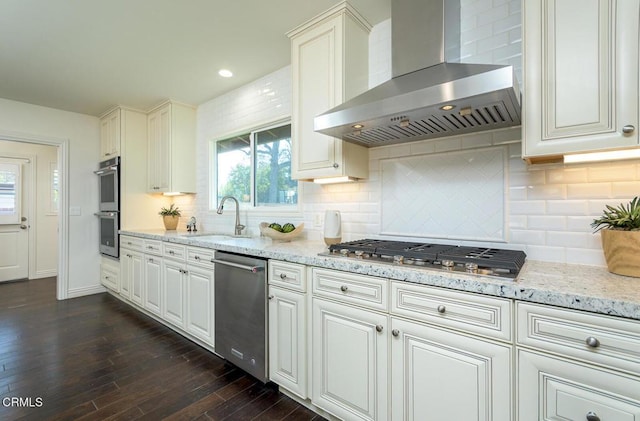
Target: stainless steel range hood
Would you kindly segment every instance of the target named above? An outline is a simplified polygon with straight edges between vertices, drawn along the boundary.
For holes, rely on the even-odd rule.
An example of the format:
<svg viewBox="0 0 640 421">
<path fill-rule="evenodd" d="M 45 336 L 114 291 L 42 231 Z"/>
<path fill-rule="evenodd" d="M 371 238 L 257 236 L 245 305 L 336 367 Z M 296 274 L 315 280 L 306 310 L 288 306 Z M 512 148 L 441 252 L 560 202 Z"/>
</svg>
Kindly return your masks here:
<svg viewBox="0 0 640 421">
<path fill-rule="evenodd" d="M 314 118 L 314 131 L 341 138 L 346 141 L 370 147 L 448 136 L 520 125 L 520 98 L 518 85 L 512 66 L 451 63 L 444 63 L 444 55 L 459 57 L 460 40 L 459 35 L 460 9 L 459 0 L 392 0 L 392 57 L 393 75 L 392 79 Z"/>
</svg>

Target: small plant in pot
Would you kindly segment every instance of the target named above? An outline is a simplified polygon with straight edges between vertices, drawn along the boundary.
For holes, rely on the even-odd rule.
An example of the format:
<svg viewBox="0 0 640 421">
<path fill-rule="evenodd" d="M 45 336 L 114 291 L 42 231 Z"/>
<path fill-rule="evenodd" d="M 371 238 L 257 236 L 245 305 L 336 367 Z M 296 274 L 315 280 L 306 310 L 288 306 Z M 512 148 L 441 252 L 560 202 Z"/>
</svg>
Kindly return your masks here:
<svg viewBox="0 0 640 421">
<path fill-rule="evenodd" d="M 595 231 L 601 233 L 603 250 L 609 271 L 616 274 L 635 277 L 640 277 L 640 197 L 636 197 L 627 204 L 620 204 L 616 207 L 607 205 L 601 217 L 594 220 L 591 225 Z"/>
<path fill-rule="evenodd" d="M 181 212 L 178 207 L 171 203 L 170 208 L 162 207 L 159 213 L 163 218 L 163 222 L 166 230 L 176 230 Z"/>
</svg>

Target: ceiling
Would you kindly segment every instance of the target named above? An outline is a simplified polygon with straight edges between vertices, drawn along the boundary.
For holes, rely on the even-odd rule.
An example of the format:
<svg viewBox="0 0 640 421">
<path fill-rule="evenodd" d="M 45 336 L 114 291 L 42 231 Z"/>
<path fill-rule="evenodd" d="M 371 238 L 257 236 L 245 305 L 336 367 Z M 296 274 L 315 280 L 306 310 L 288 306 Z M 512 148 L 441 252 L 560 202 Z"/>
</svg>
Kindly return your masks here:
<svg viewBox="0 0 640 421">
<path fill-rule="evenodd" d="M 340 0 L 108 0 L 3 0 L 0 16 L 0 97 L 69 111 L 98 116 L 114 105 L 124 105 L 145 110 L 168 98 L 194 105 L 198 105 L 285 66 L 290 63 L 290 46 L 286 32 L 336 4 Z M 390 0 L 349 0 L 373 26 L 390 16 Z M 233 70 L 235 77 L 227 79 L 218 76 L 217 71 L 222 68 Z"/>
</svg>

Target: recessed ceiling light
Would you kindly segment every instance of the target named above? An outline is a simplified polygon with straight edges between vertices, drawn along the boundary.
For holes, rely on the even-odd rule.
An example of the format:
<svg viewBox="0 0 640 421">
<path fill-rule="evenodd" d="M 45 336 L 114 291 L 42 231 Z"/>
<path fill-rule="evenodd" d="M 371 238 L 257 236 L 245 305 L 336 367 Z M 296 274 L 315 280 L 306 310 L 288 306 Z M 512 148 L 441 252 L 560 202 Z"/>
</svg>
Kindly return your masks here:
<svg viewBox="0 0 640 421">
<path fill-rule="evenodd" d="M 218 74 L 223 77 L 228 78 L 232 77 L 233 75 L 233 74 L 230 70 L 224 69 L 222 69 L 218 71 Z"/>
</svg>

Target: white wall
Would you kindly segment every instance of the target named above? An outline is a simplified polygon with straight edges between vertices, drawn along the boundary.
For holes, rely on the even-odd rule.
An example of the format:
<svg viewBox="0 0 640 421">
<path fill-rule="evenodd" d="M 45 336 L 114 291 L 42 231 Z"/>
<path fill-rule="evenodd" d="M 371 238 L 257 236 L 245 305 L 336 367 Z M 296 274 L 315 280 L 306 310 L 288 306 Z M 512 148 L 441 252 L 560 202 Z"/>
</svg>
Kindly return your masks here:
<svg viewBox="0 0 640 421">
<path fill-rule="evenodd" d="M 30 258 L 29 278 L 34 279 L 57 275 L 57 258 L 58 254 L 57 231 L 57 225 L 58 214 L 51 208 L 51 193 L 52 189 L 50 172 L 52 164 L 57 166 L 57 148 L 52 146 L 40 145 L 8 141 L 0 141 L 0 155 L 19 156 L 23 157 L 27 156 L 36 158 L 32 163 L 35 181 L 36 191 L 31 193 L 34 203 L 36 215 L 29 215 L 28 222 L 34 234 L 35 244 L 30 245 L 30 252 L 34 254 Z"/>
<path fill-rule="evenodd" d="M 98 229 L 97 218 L 93 215 L 98 209 L 98 196 L 97 181 L 93 173 L 99 160 L 99 119 L 95 117 L 8 100 L 0 98 L 0 132 L 21 134 L 27 137 L 43 137 L 69 139 L 69 171 L 67 175 L 69 182 L 69 206 L 80 208 L 80 216 L 70 216 L 68 228 L 69 232 L 68 293 L 70 297 L 95 293 L 103 290 L 99 283 L 99 272 L 100 256 L 98 250 Z"/>
<path fill-rule="evenodd" d="M 382 196 L 380 169 L 381 162 L 395 162 L 405 157 L 470 150 L 482 151 L 486 147 L 502 148 L 506 157 L 504 163 L 505 192 L 504 201 L 505 243 L 496 243 L 498 247 L 523 249 L 530 259 L 605 266 L 599 235 L 592 234 L 590 222 L 600 214 L 605 204 L 617 204 L 640 194 L 640 161 L 574 165 L 552 164 L 528 167 L 521 159 L 520 128 L 370 149 L 370 178 L 359 183 L 321 186 L 305 182 L 301 194 L 301 209 L 307 237 L 320 240 L 322 227 L 313 225 L 315 217 L 323 214 L 326 209 L 338 209 L 342 212 L 344 241 L 380 235 L 381 229 L 381 203 L 390 198 Z M 290 113 L 290 79 L 284 78 L 285 68 L 253 83 L 200 106 L 198 117 L 198 192 L 194 211 L 205 224 L 206 229 L 228 229 L 229 223 L 208 210 L 208 183 L 209 171 L 207 155 L 208 142 L 219 133 L 233 131 L 259 120 L 280 114 L 280 110 Z M 519 73 L 521 66 L 521 42 L 520 1 L 488 0 L 462 0 L 462 61 L 514 65 Z M 390 41 L 390 21 L 384 21 L 374 27 L 370 37 L 369 86 L 375 86 L 391 76 Z M 262 86 L 272 87 L 279 96 L 281 106 L 276 113 L 260 95 Z M 244 218 L 250 227 L 273 216 L 254 214 L 248 218 L 245 213 Z M 447 198 L 434 193 L 426 182 L 424 193 L 444 202 Z M 445 228 L 449 225 L 457 228 L 459 219 L 438 221 Z M 405 215 L 408 232 L 415 209 L 409 209 Z M 450 187 L 463 193 L 470 187 L 462 182 Z M 403 185 L 397 185 L 395 191 L 403 195 Z M 254 107 L 242 107 L 247 99 Z"/>
</svg>

